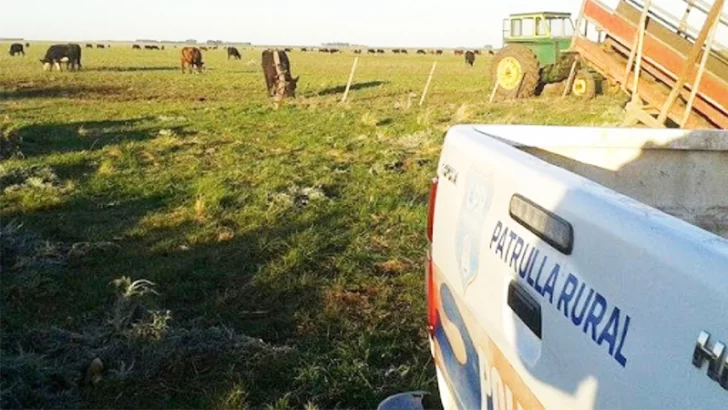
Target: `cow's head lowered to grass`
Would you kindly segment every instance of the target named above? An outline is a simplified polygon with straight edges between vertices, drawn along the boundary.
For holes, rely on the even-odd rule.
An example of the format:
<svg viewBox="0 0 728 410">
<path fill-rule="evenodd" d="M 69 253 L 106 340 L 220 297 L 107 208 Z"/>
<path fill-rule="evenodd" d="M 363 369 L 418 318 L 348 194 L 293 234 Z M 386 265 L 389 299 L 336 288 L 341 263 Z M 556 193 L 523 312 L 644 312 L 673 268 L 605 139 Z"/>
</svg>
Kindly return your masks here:
<svg viewBox="0 0 728 410">
<path fill-rule="evenodd" d="M 284 51 L 267 49 L 262 54 L 262 65 L 269 96 L 273 98 L 277 104 L 287 97 L 295 98 L 295 94 L 299 77 L 293 77 L 291 73 L 290 63 L 287 55 Z"/>
</svg>

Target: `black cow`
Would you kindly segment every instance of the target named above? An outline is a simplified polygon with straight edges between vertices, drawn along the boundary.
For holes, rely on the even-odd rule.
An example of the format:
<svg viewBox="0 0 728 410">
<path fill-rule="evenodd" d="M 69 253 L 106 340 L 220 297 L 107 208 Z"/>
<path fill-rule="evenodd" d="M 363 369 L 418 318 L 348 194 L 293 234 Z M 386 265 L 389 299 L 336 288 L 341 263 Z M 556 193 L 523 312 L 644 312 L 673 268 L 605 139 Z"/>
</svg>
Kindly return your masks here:
<svg viewBox="0 0 728 410">
<path fill-rule="evenodd" d="M 362 54 L 362 50 L 358 49 L 354 49 L 356 50 L 353 50 L 354 54 Z"/>
<path fill-rule="evenodd" d="M 82 68 L 81 61 L 81 47 L 77 44 L 58 44 L 49 47 L 44 58 L 40 60 L 43 64 L 44 70 L 51 70 L 55 66 L 58 71 L 61 71 L 61 62 L 65 63 L 68 71 L 79 70 Z"/>
<path fill-rule="evenodd" d="M 85 44 L 85 48 L 93 48 L 93 45 L 91 44 Z"/>
<path fill-rule="evenodd" d="M 301 52 L 308 52 L 308 48 L 301 48 Z"/>
<path fill-rule="evenodd" d="M 132 49 L 141 50 L 141 49 L 140 45 L 134 44 L 133 46 L 132 44 Z"/>
<path fill-rule="evenodd" d="M 262 52 L 262 66 L 269 96 L 275 98 L 276 101 L 280 101 L 286 97 L 291 97 L 295 98 L 295 93 L 299 77 L 293 78 L 291 73 L 290 64 L 287 54 L 283 51 L 269 49 Z"/>
<path fill-rule="evenodd" d="M 471 51 L 466 51 L 468 52 L 465 52 L 464 56 L 466 64 L 470 65 L 471 67 L 474 65 L 475 59 L 475 53 Z"/>
<path fill-rule="evenodd" d="M 25 43 L 25 47 L 28 48 L 30 47 L 30 43 Z"/>
<path fill-rule="evenodd" d="M 385 51 L 382 49 L 378 49 L 376 50 L 377 54 L 385 54 Z"/>
<path fill-rule="evenodd" d="M 435 53 L 437 55 L 441 55 L 443 54 L 443 50 L 436 50 Z"/>
<path fill-rule="evenodd" d="M 320 51 L 318 52 L 323 53 L 329 53 L 329 49 L 327 48 L 322 48 L 318 50 Z"/>
<path fill-rule="evenodd" d="M 239 60 L 241 59 L 241 55 L 237 48 L 233 47 L 227 47 L 227 56 L 228 60 L 232 58 L 235 59 Z"/>
<path fill-rule="evenodd" d="M 25 57 L 24 47 L 23 49 L 23 44 L 19 43 L 13 43 L 10 47 L 10 48 L 9 52 L 10 56 L 14 56 L 17 54 L 21 54 Z"/>
<path fill-rule="evenodd" d="M 292 49 L 290 48 L 285 48 L 284 50 L 286 53 L 291 52 L 292 52 Z"/>
<path fill-rule="evenodd" d="M 425 50 L 419 49 L 416 53 L 418 54 L 425 55 L 427 54 Z"/>
<path fill-rule="evenodd" d="M 367 54 L 376 54 L 376 50 L 374 49 L 368 49 L 367 52 Z"/>
<path fill-rule="evenodd" d="M 105 49 L 105 45 L 101 44 L 97 44 L 96 47 L 98 49 Z"/>
</svg>

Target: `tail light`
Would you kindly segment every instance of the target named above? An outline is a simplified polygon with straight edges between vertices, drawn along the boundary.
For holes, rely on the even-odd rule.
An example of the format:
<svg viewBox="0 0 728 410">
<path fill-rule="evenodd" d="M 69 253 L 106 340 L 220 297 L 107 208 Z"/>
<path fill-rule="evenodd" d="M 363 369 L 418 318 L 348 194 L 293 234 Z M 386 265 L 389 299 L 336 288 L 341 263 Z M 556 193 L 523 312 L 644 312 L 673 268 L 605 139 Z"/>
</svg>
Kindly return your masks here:
<svg viewBox="0 0 728 410">
<path fill-rule="evenodd" d="M 434 220 L 435 212 L 435 207 L 438 185 L 438 178 L 433 178 L 431 185 L 430 193 L 429 198 L 429 204 L 427 224 L 427 237 L 429 242 L 432 243 L 433 239 Z"/>
<path fill-rule="evenodd" d="M 428 333 L 432 336 L 438 324 L 439 318 L 437 310 L 438 304 L 437 290 L 435 283 L 435 275 L 431 252 L 429 249 L 427 253 L 426 270 L 426 292 L 428 316 Z M 435 209 L 436 200 L 438 185 L 438 178 L 433 178 L 431 184 L 427 222 L 427 238 L 431 247 L 433 240 L 433 236 Z"/>
<path fill-rule="evenodd" d="M 426 276 L 426 292 L 428 316 L 428 333 L 433 336 L 434 331 L 438 324 L 439 318 L 437 311 L 438 301 L 434 275 L 434 268 L 431 255 L 428 251 L 427 257 Z"/>
</svg>

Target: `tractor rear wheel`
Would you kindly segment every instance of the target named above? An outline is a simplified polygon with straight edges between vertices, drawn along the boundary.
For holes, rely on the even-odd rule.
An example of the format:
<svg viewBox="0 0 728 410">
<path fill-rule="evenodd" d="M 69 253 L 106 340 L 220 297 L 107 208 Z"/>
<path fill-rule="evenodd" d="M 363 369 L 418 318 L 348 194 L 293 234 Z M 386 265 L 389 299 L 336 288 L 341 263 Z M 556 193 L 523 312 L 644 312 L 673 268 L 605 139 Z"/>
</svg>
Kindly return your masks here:
<svg viewBox="0 0 728 410">
<path fill-rule="evenodd" d="M 517 45 L 509 45 L 502 49 L 495 55 L 491 68 L 491 83 L 494 87 L 498 86 L 497 94 L 506 98 L 527 98 L 534 95 L 540 80 L 540 68 L 538 60 L 533 52 L 525 46 Z"/>
<path fill-rule="evenodd" d="M 591 99 L 595 98 L 597 89 L 596 80 L 593 73 L 586 69 L 581 69 L 576 74 L 574 78 L 571 91 L 573 95 L 582 99 Z"/>
</svg>

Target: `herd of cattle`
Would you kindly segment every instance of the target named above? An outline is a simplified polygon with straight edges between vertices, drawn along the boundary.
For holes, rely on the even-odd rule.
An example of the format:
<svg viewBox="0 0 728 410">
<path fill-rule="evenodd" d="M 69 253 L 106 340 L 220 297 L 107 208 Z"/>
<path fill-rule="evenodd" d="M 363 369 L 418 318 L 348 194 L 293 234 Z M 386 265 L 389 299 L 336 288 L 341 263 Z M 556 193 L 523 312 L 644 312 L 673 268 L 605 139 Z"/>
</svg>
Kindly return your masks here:
<svg viewBox="0 0 728 410">
<path fill-rule="evenodd" d="M 277 103 L 286 97 L 295 97 L 296 86 L 299 78 L 292 76 L 287 52 L 293 52 L 289 47 L 282 50 L 265 50 L 262 54 L 262 66 L 268 93 Z M 81 60 L 82 54 L 80 44 L 57 44 L 49 47 L 41 61 L 45 71 L 55 69 L 61 72 L 63 63 L 67 71 L 74 71 L 82 69 Z M 208 47 L 182 47 L 181 52 L 180 63 L 182 72 L 201 72 L 204 68 L 203 56 L 202 51 L 207 51 Z M 473 66 L 476 54 L 481 54 L 479 50 L 474 51 L 454 50 L 454 55 L 463 55 L 467 64 Z M 10 48 L 10 56 L 25 55 L 25 48 L 30 48 L 30 44 L 13 43 Z M 227 58 L 241 60 L 240 51 L 234 47 L 226 47 Z M 443 50 L 426 50 L 419 49 L 416 54 L 426 54 L 443 55 Z M 324 53 L 342 53 L 339 49 L 322 48 L 317 51 Z M 164 50 L 164 46 L 145 45 L 144 49 L 151 50 Z M 367 54 L 385 54 L 384 49 L 368 49 Z M 392 49 L 393 54 L 409 54 L 407 49 Z M 96 44 L 95 48 L 110 48 L 110 45 Z M 316 51 L 316 49 L 300 48 L 301 52 Z M 362 54 L 364 50 L 358 49 L 353 49 L 354 54 Z M 132 49 L 142 50 L 141 45 L 133 44 Z M 86 44 L 85 48 L 94 48 L 94 44 Z M 213 46 L 213 50 L 218 48 Z"/>
</svg>

